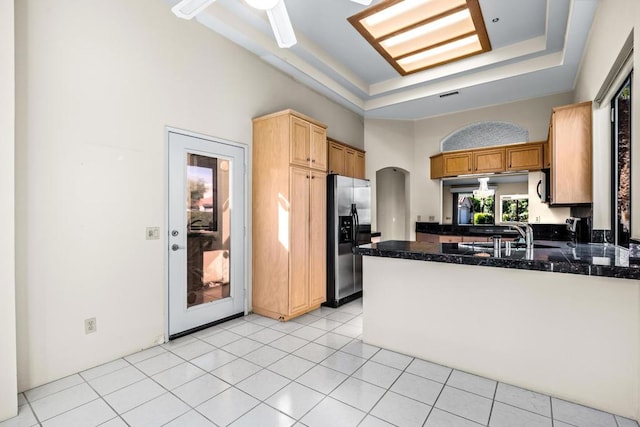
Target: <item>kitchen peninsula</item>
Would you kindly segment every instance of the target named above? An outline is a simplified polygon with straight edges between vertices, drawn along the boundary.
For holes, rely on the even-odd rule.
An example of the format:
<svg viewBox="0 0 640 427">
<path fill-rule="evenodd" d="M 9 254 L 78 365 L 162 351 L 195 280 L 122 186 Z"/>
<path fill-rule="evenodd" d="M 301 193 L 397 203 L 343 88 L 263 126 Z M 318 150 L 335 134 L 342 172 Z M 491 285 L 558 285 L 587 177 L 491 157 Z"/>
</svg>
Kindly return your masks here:
<svg viewBox="0 0 640 427">
<path fill-rule="evenodd" d="M 570 246 L 565 242 L 536 242 L 539 246 L 532 251 L 499 249 L 496 253 L 489 244 L 457 243 L 447 244 L 399 241 L 387 241 L 358 247 L 358 252 L 363 255 L 364 286 L 363 341 L 486 377 L 616 413 L 633 415 L 638 404 L 640 360 L 640 265 L 624 248 L 602 244 L 578 244 Z"/>
</svg>

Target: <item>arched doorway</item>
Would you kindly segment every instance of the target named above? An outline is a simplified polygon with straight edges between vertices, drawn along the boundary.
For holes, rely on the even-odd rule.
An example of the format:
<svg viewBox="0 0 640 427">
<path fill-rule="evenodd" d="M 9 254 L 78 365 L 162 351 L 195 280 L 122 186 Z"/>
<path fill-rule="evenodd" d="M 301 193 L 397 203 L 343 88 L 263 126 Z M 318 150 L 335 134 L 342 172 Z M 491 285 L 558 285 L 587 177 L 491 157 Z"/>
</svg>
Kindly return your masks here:
<svg viewBox="0 0 640 427">
<path fill-rule="evenodd" d="M 376 171 L 376 199 L 377 231 L 381 232 L 381 236 L 382 240 L 409 240 L 410 231 L 409 188 L 410 190 L 409 176 L 409 172 L 399 167 L 387 167 Z"/>
</svg>

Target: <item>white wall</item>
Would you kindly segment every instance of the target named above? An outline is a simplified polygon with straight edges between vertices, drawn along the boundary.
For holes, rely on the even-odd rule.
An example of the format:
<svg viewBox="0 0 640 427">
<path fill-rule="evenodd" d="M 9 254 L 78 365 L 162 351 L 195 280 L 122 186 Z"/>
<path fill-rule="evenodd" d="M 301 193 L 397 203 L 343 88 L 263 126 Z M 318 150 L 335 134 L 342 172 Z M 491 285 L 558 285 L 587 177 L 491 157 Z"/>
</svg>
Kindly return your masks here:
<svg viewBox="0 0 640 427">
<path fill-rule="evenodd" d="M 599 2 L 582 63 L 576 82 L 575 102 L 593 100 L 603 85 L 628 36 L 635 30 L 635 38 L 638 38 L 637 30 L 640 26 L 640 3 L 636 0 L 609 0 Z M 602 159 L 606 167 L 602 168 L 594 162 L 594 217 L 593 228 L 610 229 L 610 186 L 611 172 L 607 161 L 610 157 L 610 138 L 608 116 L 608 104 L 603 105 L 604 113 L 594 104 L 594 136 L 593 143 L 594 159 Z M 640 50 L 635 43 L 633 60 L 636 68 L 636 78 L 632 87 L 632 141 L 631 153 L 640 153 L 640 114 L 640 87 L 637 83 L 637 67 L 640 62 Z M 640 240 L 640 185 L 632 185 L 632 237 Z M 633 184 L 640 182 L 637 176 L 640 170 L 640 156 L 632 154 L 632 179 Z"/>
<path fill-rule="evenodd" d="M 413 157 L 414 143 L 413 122 L 405 121 L 366 119 L 364 133 L 366 156 L 366 178 L 371 180 L 372 207 L 376 206 L 377 202 L 376 195 L 377 191 L 376 180 L 376 172 L 387 167 L 394 167 L 408 171 L 410 175 L 410 187 L 413 187 L 415 179 L 413 171 Z M 376 209 L 372 209 L 372 230 L 377 232 L 377 214 Z M 410 224 L 411 228 L 408 238 L 415 239 L 414 224 Z M 408 210 L 412 203 L 410 199 L 406 201 Z M 381 235 L 382 240 L 388 240 L 387 236 Z"/>
<path fill-rule="evenodd" d="M 397 168 L 386 168 L 376 172 L 376 201 L 377 225 L 376 230 L 381 232 L 381 240 L 408 240 L 408 209 L 406 185 L 409 181 L 406 172 Z"/>
<path fill-rule="evenodd" d="M 14 1 L 2 1 L 0 5 L 0 94 L 0 164 L 0 237 L 0 297 L 0 420 L 14 416 L 17 412 L 16 336 L 15 291 L 14 205 L 15 201 L 14 166 L 15 119 L 14 75 Z"/>
<path fill-rule="evenodd" d="M 251 145 L 251 117 L 289 107 L 329 124 L 330 134 L 358 146 L 363 119 L 294 81 L 248 52 L 193 21 L 176 19 L 166 2 L 154 0 L 85 2 L 77 0 L 24 0 L 16 3 L 17 87 L 17 270 L 18 356 L 19 388 L 24 390 L 147 347 L 163 339 L 164 330 L 166 229 L 165 126 L 172 126 Z M 162 226 L 162 238 L 156 241 L 145 241 L 146 226 Z M 84 335 L 84 318 L 97 317 L 98 333 Z"/>
<path fill-rule="evenodd" d="M 546 141 L 551 111 L 554 106 L 569 104 L 573 101 L 571 92 L 555 95 L 467 111 L 416 121 L 415 126 L 415 148 L 412 175 L 416 177 L 412 190 L 412 218 L 416 218 L 418 214 L 423 218 L 427 218 L 432 215 L 442 222 L 439 200 L 435 198 L 439 193 L 439 181 L 430 179 L 430 166 L 429 157 L 440 152 L 440 142 L 451 133 L 470 124 L 485 121 L 504 121 L 511 122 L 526 128 L 529 132 L 530 141 Z M 548 218 L 541 218 L 541 222 L 545 222 Z"/>
</svg>

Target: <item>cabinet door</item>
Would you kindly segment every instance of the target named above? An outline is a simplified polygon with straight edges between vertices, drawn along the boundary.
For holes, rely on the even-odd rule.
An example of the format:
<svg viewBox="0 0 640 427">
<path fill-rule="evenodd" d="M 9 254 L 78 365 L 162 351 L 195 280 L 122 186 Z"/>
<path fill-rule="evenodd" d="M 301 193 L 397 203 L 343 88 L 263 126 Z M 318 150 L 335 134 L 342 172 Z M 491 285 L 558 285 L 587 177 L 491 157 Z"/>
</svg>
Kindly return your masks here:
<svg viewBox="0 0 640 427">
<path fill-rule="evenodd" d="M 326 301 L 326 231 L 326 174 L 319 172 L 311 171 L 310 196 L 310 221 L 309 219 L 310 230 L 309 243 L 310 247 L 309 254 L 309 306 L 314 306 Z"/>
<path fill-rule="evenodd" d="M 502 172 L 505 170 L 505 149 L 493 149 L 491 150 L 481 150 L 473 152 L 474 173 L 479 173 Z"/>
<path fill-rule="evenodd" d="M 326 131 L 324 128 L 311 124 L 310 127 L 310 146 L 311 168 L 325 172 L 327 169 L 327 148 Z"/>
<path fill-rule="evenodd" d="M 443 154 L 443 170 L 445 176 L 453 176 L 467 174 L 471 173 L 472 169 L 472 156 L 471 152 L 458 152 L 456 153 L 447 153 Z"/>
<path fill-rule="evenodd" d="M 533 170 L 540 170 L 543 166 L 543 150 L 541 144 L 525 144 L 519 147 L 507 148 L 507 170 L 510 171 Z"/>
<path fill-rule="evenodd" d="M 309 260 L 309 195 L 310 171 L 304 168 L 290 167 L 289 234 L 288 242 L 289 248 L 289 315 L 305 309 L 308 305 L 309 297 L 309 289 L 308 282 L 309 274 L 308 270 Z M 280 225 L 274 224 L 275 228 Z"/>
<path fill-rule="evenodd" d="M 345 150 L 343 146 L 332 142 L 329 142 L 329 152 L 328 156 L 329 158 L 329 173 L 333 173 L 343 175 L 345 170 L 344 165 Z"/>
<path fill-rule="evenodd" d="M 360 152 L 356 152 L 356 157 L 355 166 L 354 177 L 357 178 L 361 179 L 365 179 L 366 172 L 365 169 L 365 153 Z"/>
<path fill-rule="evenodd" d="M 443 156 L 441 153 L 440 155 L 430 156 L 430 179 L 436 179 L 444 177 L 443 162 Z"/>
<path fill-rule="evenodd" d="M 442 243 L 459 243 L 463 241 L 463 240 L 462 236 L 452 235 L 440 235 L 439 238 L 439 242 Z"/>
<path fill-rule="evenodd" d="M 548 142 L 543 144 L 543 149 L 542 147 L 543 153 L 543 168 L 549 168 L 551 163 L 550 148 L 549 149 L 550 144 Z"/>
<path fill-rule="evenodd" d="M 309 167 L 310 162 L 310 123 L 307 122 L 295 116 L 291 116 L 290 127 L 290 163 L 292 164 Z"/>
<path fill-rule="evenodd" d="M 439 236 L 436 234 L 417 232 L 416 235 L 416 241 L 420 242 L 433 243 L 439 243 Z"/>
<path fill-rule="evenodd" d="M 351 149 L 347 148 L 345 150 L 345 162 L 344 175 L 350 177 L 354 177 L 355 173 L 355 151 Z"/>
<path fill-rule="evenodd" d="M 552 182 L 552 203 L 563 204 L 592 203 L 592 170 L 591 113 L 591 102 L 556 108 L 552 116 L 553 135 L 551 176 Z"/>
<path fill-rule="evenodd" d="M 490 237 L 476 236 L 462 236 L 462 241 L 465 242 L 490 242 L 491 238 Z"/>
</svg>

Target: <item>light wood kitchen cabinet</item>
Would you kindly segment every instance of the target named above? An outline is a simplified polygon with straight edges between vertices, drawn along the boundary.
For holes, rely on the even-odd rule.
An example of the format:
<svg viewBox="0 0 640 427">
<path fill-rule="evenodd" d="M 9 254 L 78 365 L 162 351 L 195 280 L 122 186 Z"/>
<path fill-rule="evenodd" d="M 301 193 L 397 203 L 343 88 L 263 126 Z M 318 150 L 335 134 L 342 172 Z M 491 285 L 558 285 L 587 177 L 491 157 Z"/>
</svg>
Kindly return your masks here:
<svg viewBox="0 0 640 427">
<path fill-rule="evenodd" d="M 492 237 L 478 236 L 456 235 L 444 235 L 434 234 L 428 233 L 416 232 L 416 241 L 422 242 L 433 243 L 451 243 L 474 242 L 490 242 Z"/>
<path fill-rule="evenodd" d="M 326 128 L 317 125 L 301 118 L 295 116 L 291 116 L 291 130 L 290 151 L 290 163 L 297 165 L 309 167 L 318 170 L 326 171 L 327 167 L 327 153 Z"/>
<path fill-rule="evenodd" d="M 329 138 L 328 147 L 328 153 L 329 163 L 328 165 L 329 173 L 333 173 L 345 176 L 363 179 L 365 179 L 365 152 L 351 146 Z"/>
<path fill-rule="evenodd" d="M 543 144 L 543 160 L 544 168 L 550 168 L 551 164 L 550 144 L 551 143 L 547 142 Z"/>
<path fill-rule="evenodd" d="M 543 143 L 528 143 L 517 146 L 508 147 L 506 150 L 506 155 L 507 159 L 506 168 L 507 171 L 526 171 L 539 170 L 543 168 Z"/>
<path fill-rule="evenodd" d="M 492 237 L 480 236 L 463 236 L 463 242 L 490 242 L 492 241 Z"/>
<path fill-rule="evenodd" d="M 488 173 L 503 172 L 505 169 L 505 148 L 496 148 L 498 149 L 478 150 L 473 151 L 473 161 L 474 169 L 473 173 Z"/>
<path fill-rule="evenodd" d="M 355 167 L 354 174 L 354 178 L 365 179 L 366 171 L 365 166 L 366 168 L 365 159 L 365 153 L 358 151 L 356 154 Z"/>
<path fill-rule="evenodd" d="M 326 301 L 326 289 L 327 285 L 326 274 L 326 239 L 327 235 L 326 228 L 327 224 L 326 211 L 327 190 L 326 189 L 326 174 L 322 172 L 312 171 L 310 178 L 310 187 L 309 192 L 310 196 L 309 231 L 310 240 L 309 257 L 309 307 L 314 307 Z"/>
<path fill-rule="evenodd" d="M 592 203 L 592 108 L 591 101 L 554 108 L 552 112 L 549 143 L 551 162 L 550 172 L 551 178 L 551 187 L 550 203 L 564 205 Z"/>
<path fill-rule="evenodd" d="M 510 172 L 515 171 L 539 170 L 544 167 L 543 159 L 544 151 L 542 142 L 535 142 L 504 145 L 473 150 L 457 151 L 440 153 L 430 157 L 430 175 L 431 179 L 473 174 Z"/>
<path fill-rule="evenodd" d="M 466 152 L 461 152 L 443 153 L 442 161 L 443 163 L 443 172 L 444 176 L 454 176 L 468 174 L 472 173 L 472 168 L 473 156 L 471 152 L 464 151 Z"/>
<path fill-rule="evenodd" d="M 355 150 L 348 148 L 345 149 L 344 164 L 345 164 L 344 168 L 345 174 L 343 175 L 350 177 L 354 177 L 355 173 Z"/>
<path fill-rule="evenodd" d="M 341 175 L 345 175 L 344 159 L 345 153 L 345 147 L 342 145 L 332 141 L 329 141 L 328 146 L 329 169 L 329 173 L 333 173 Z"/>
<path fill-rule="evenodd" d="M 462 236 L 452 235 L 444 235 L 416 232 L 416 241 L 422 242 L 433 243 L 459 243 L 463 241 Z"/>
<path fill-rule="evenodd" d="M 253 261 L 253 311 L 275 319 L 286 320 L 318 308 L 326 299 L 326 170 L 318 169 L 327 155 L 325 131 L 326 126 L 292 110 L 287 110 L 254 119 L 253 124 Z M 319 140 L 321 135 L 324 142 L 323 156 L 314 155 L 314 139 Z M 309 157 L 301 154 L 306 151 L 304 139 L 309 142 Z M 314 129 L 323 131 L 313 136 Z"/>
</svg>

